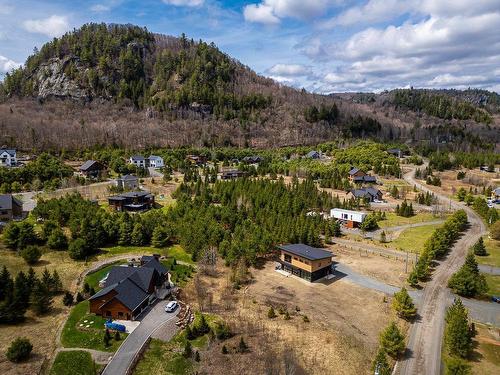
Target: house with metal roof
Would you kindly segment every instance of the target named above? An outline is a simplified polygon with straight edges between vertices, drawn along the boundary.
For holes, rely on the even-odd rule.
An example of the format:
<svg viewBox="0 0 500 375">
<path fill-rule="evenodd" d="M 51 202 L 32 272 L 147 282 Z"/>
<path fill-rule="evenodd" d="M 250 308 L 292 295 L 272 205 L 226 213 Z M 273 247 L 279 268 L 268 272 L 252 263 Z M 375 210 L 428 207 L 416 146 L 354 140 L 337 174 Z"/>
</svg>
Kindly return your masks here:
<svg viewBox="0 0 500 375">
<path fill-rule="evenodd" d="M 150 155 L 147 159 L 147 164 L 149 167 L 158 168 L 163 168 L 164 166 L 164 161 L 162 157 L 155 155 Z"/>
<path fill-rule="evenodd" d="M 312 159 L 320 159 L 321 157 L 321 156 L 320 152 L 313 150 L 309 152 L 305 155 L 305 158 Z"/>
<path fill-rule="evenodd" d="M 116 211 L 120 211 L 139 212 L 148 210 L 154 207 L 155 200 L 154 199 L 154 195 L 146 191 L 133 191 L 131 192 L 127 192 L 117 195 L 112 196 L 108 198 L 108 202 L 111 208 L 112 208 Z"/>
<path fill-rule="evenodd" d="M 9 167 L 13 167 L 17 165 L 17 153 L 15 149 L 0 148 L 0 166 Z"/>
<path fill-rule="evenodd" d="M 4 221 L 11 220 L 17 218 L 21 218 L 23 213 L 23 206 L 22 202 L 10 194 L 0 194 L 0 221 Z"/>
<path fill-rule="evenodd" d="M 366 199 L 370 202 L 373 202 L 375 200 L 382 200 L 383 196 L 382 192 L 379 190 L 375 188 L 371 187 L 364 187 L 366 188 L 356 189 L 352 189 L 347 195 L 348 198 L 353 199 Z"/>
<path fill-rule="evenodd" d="M 165 290 L 170 290 L 170 285 L 168 279 L 168 270 L 155 256 L 139 267 L 127 266 L 116 266 L 112 267 L 107 275 L 104 279 L 103 288 L 89 298 L 90 306 L 90 312 L 107 318 L 118 319 L 133 320 L 139 316 L 141 312 L 157 299 L 161 296 L 165 296 Z"/>
<path fill-rule="evenodd" d="M 147 160 L 144 156 L 140 155 L 134 155 L 129 158 L 129 163 L 134 165 L 137 167 L 142 168 L 146 168 L 147 166 Z"/>
<path fill-rule="evenodd" d="M 84 177 L 89 178 L 96 178 L 100 177 L 105 173 L 106 169 L 106 168 L 101 162 L 93 160 L 87 160 L 83 165 L 79 167 L 79 174 Z"/>
<path fill-rule="evenodd" d="M 297 276 L 312 282 L 322 278 L 332 273 L 332 253 L 323 249 L 313 247 L 300 243 L 298 244 L 292 244 L 277 246 L 280 251 L 280 256 L 278 262 L 280 266 L 281 270 L 288 272 L 293 275 Z"/>
<path fill-rule="evenodd" d="M 123 175 L 115 180 L 115 185 L 118 189 L 125 190 L 135 190 L 139 188 L 139 180 L 137 176 L 133 175 Z"/>
</svg>

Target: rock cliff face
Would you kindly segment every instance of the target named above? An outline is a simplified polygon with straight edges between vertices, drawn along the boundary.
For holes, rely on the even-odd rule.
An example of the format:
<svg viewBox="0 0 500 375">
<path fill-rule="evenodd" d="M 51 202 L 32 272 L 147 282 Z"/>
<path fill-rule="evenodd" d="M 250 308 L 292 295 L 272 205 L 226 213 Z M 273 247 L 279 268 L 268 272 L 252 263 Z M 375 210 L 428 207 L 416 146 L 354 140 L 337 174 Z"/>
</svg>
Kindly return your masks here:
<svg viewBox="0 0 500 375">
<path fill-rule="evenodd" d="M 78 58 L 73 56 L 68 56 L 63 59 L 55 58 L 50 59 L 48 62 L 41 64 L 35 75 L 35 88 L 38 92 L 38 98 L 44 99 L 49 97 L 70 98 L 78 100 L 86 100 L 90 98 L 91 94 L 87 90 L 83 88 L 69 76 L 69 65 L 73 69 L 82 70 L 82 68 Z"/>
</svg>

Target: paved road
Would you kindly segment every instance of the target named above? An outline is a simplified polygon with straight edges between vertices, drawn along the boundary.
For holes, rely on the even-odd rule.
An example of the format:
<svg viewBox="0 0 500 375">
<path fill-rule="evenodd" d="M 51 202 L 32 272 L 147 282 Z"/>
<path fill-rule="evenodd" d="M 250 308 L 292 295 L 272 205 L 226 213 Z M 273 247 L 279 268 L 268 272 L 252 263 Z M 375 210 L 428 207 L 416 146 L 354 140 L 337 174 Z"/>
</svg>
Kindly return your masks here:
<svg viewBox="0 0 500 375">
<path fill-rule="evenodd" d="M 444 318 L 446 308 L 452 297 L 446 286 L 449 278 L 463 263 L 468 250 L 486 231 L 486 227 L 479 216 L 471 209 L 455 202 L 446 196 L 433 191 L 441 204 L 449 204 L 452 209 L 463 209 L 468 213 L 469 229 L 456 242 L 453 248 L 432 274 L 432 279 L 426 285 L 423 290 L 421 301 L 418 311 L 421 319 L 412 324 L 407 345 L 410 355 L 397 364 L 396 372 L 406 375 L 423 374 L 441 374 L 441 360 L 442 338 L 444 330 Z M 432 191 L 414 179 L 414 169 L 404 175 L 404 179 L 412 185 L 423 191 Z"/>
<path fill-rule="evenodd" d="M 490 274 L 496 276 L 500 276 L 500 268 L 498 267 L 491 266 L 487 265 L 479 265 L 479 270 L 484 273 Z"/>
<path fill-rule="evenodd" d="M 141 324 L 127 337 L 113 357 L 102 373 L 102 375 L 123 375 L 127 373 L 136 355 L 149 337 L 158 329 L 159 329 L 166 323 L 177 319 L 177 315 L 180 311 L 179 307 L 174 313 L 166 313 L 164 310 L 165 301 L 160 301 L 150 309 L 142 319 Z M 173 325 L 169 325 L 173 331 L 175 324 Z"/>
</svg>

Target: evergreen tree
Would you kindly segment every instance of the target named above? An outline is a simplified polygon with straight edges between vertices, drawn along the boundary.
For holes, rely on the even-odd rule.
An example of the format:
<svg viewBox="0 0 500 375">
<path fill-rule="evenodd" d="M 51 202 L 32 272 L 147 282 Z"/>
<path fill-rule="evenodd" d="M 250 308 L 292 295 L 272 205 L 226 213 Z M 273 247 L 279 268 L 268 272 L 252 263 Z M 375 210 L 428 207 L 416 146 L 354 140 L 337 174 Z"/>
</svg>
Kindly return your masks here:
<svg viewBox="0 0 500 375">
<path fill-rule="evenodd" d="M 444 339 L 447 350 L 450 355 L 464 358 L 468 357 L 472 349 L 472 336 L 469 324 L 467 311 L 459 298 L 456 298 L 451 306 L 447 310 L 445 319 L 446 323 Z"/>
<path fill-rule="evenodd" d="M 408 320 L 413 319 L 415 316 L 417 311 L 410 296 L 404 286 L 399 292 L 395 293 L 393 299 L 392 306 L 397 313 L 399 317 Z"/>
<path fill-rule="evenodd" d="M 64 233 L 60 228 L 57 228 L 52 231 L 47 240 L 47 246 L 52 249 L 58 250 L 62 250 L 68 247 L 68 242 L 67 238 Z"/>
<path fill-rule="evenodd" d="M 33 309 L 37 315 L 41 315 L 49 311 L 52 305 L 52 296 L 50 291 L 45 284 L 41 281 L 37 280 L 34 285 L 31 295 L 31 305 Z"/>
<path fill-rule="evenodd" d="M 471 367 L 467 362 L 460 358 L 452 357 L 448 357 L 445 361 L 445 375 L 470 375 L 471 373 Z"/>
<path fill-rule="evenodd" d="M 472 297 L 483 294 L 488 291 L 488 286 L 485 277 L 479 272 L 479 268 L 473 254 L 469 253 L 463 266 L 455 273 L 451 277 L 448 283 L 448 287 L 452 289 L 456 293 L 462 296 L 468 297 Z"/>
<path fill-rule="evenodd" d="M 224 344 L 222 347 L 222 354 L 228 354 L 228 351 L 226 346 Z"/>
<path fill-rule="evenodd" d="M 192 346 L 190 341 L 188 340 L 187 340 L 185 345 L 183 354 L 185 358 L 190 358 L 192 355 Z"/>
<path fill-rule="evenodd" d="M 381 333 L 380 340 L 381 348 L 389 355 L 394 358 L 397 358 L 401 354 L 402 354 L 405 348 L 404 336 L 400 331 L 395 322 L 391 322 L 387 328 Z"/>
<path fill-rule="evenodd" d="M 136 223 L 133 228 L 131 235 L 130 241 L 132 245 L 137 246 L 142 246 L 145 242 L 144 228 L 142 224 L 140 223 Z"/>
<path fill-rule="evenodd" d="M 271 306 L 269 309 L 267 316 L 268 314 L 268 318 L 272 319 L 276 317 L 276 314 L 273 307 Z"/>
<path fill-rule="evenodd" d="M 244 353 L 248 351 L 248 346 L 244 340 L 242 336 L 239 341 L 238 350 L 240 353 Z"/>
<path fill-rule="evenodd" d="M 158 248 L 162 248 L 167 246 L 169 242 L 169 234 L 167 229 L 161 225 L 157 225 L 153 230 L 151 242 L 154 247 Z"/>
<path fill-rule="evenodd" d="M 480 237 L 478 241 L 474 244 L 473 249 L 473 253 L 478 256 L 488 256 L 484 242 L 482 237 Z"/>
<path fill-rule="evenodd" d="M 390 365 L 389 365 L 385 351 L 383 349 L 379 349 L 375 358 L 372 364 L 372 371 L 375 372 L 380 375 L 389 375 L 392 373 Z"/>
<path fill-rule="evenodd" d="M 2 301 L 11 293 L 12 289 L 13 282 L 10 274 L 5 265 L 4 265 L 0 274 L 0 301 Z"/>
<path fill-rule="evenodd" d="M 20 250 L 19 255 L 20 253 L 21 257 L 25 260 L 27 264 L 32 265 L 37 263 L 42 255 L 42 253 L 39 247 L 35 245 L 29 245 L 24 248 L 24 249 Z"/>
<path fill-rule="evenodd" d="M 70 292 L 66 291 L 63 298 L 63 304 L 66 306 L 70 306 L 72 305 L 74 300 L 73 296 Z"/>
</svg>

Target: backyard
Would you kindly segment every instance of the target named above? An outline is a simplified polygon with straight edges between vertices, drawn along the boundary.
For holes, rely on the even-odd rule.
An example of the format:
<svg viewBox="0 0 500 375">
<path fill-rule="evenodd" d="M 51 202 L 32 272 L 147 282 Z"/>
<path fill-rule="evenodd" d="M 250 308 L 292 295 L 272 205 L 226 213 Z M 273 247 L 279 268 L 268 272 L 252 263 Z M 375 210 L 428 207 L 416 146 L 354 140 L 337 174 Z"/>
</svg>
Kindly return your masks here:
<svg viewBox="0 0 500 375">
<path fill-rule="evenodd" d="M 405 229 L 397 238 L 389 243 L 389 246 L 399 250 L 406 251 L 414 253 L 420 253 L 423 249 L 425 242 L 440 225 L 427 225 L 423 226 Z"/>
</svg>

